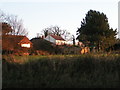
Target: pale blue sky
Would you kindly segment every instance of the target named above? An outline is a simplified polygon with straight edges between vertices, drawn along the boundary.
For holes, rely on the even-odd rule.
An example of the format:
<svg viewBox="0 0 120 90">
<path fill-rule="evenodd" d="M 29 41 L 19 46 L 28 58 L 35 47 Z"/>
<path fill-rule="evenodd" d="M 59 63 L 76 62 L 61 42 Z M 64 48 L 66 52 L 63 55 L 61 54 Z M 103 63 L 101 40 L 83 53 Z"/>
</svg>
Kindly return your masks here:
<svg viewBox="0 0 120 90">
<path fill-rule="evenodd" d="M 120 0 L 68 0 L 33 0 L 19 1 L 11 0 L 11 2 L 6 0 L 0 2 L 0 8 L 3 12 L 11 14 L 17 15 L 19 19 L 22 19 L 25 27 L 29 33 L 28 37 L 30 39 L 36 36 L 37 33 L 41 33 L 41 30 L 52 25 L 57 25 L 61 27 L 61 29 L 65 29 L 71 33 L 72 34 L 76 35 L 77 28 L 80 27 L 82 19 L 85 18 L 85 15 L 90 9 L 99 11 L 104 13 L 107 15 L 110 26 L 111 27 L 114 29 L 118 28 L 118 1 Z"/>
</svg>

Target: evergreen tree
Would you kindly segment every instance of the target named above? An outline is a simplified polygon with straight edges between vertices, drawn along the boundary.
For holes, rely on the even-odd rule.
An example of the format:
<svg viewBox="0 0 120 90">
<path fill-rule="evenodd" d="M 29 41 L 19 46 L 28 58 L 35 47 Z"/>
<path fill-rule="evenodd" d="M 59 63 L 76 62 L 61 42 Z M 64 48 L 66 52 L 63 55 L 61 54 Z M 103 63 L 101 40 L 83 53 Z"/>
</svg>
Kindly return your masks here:
<svg viewBox="0 0 120 90">
<path fill-rule="evenodd" d="M 104 13 L 100 13 L 99 11 L 90 10 L 86 15 L 85 20 L 84 18 L 82 22 L 81 20 L 81 26 L 82 27 L 78 28 L 77 33 L 78 36 L 77 37 L 78 40 L 83 42 L 86 45 L 90 47 L 95 46 L 99 51 L 100 49 L 103 50 L 108 47 L 114 44 L 116 39 L 117 31 L 118 30 L 113 30 L 113 29 L 109 27 L 108 19 L 106 15 Z"/>
<path fill-rule="evenodd" d="M 10 25 L 4 22 L 2 22 L 2 35 L 5 35 L 9 33 L 10 32 L 12 32 L 12 29 Z"/>
</svg>

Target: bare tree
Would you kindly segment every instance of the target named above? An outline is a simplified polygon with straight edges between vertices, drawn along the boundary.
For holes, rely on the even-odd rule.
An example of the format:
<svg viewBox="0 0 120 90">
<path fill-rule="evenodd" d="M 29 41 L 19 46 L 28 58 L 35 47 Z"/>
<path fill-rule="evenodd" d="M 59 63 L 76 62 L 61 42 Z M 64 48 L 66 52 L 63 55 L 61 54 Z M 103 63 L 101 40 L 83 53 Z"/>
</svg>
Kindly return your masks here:
<svg viewBox="0 0 120 90">
<path fill-rule="evenodd" d="M 42 33 L 44 33 L 45 38 L 46 36 L 51 34 L 59 36 L 61 36 L 66 40 L 71 40 L 71 36 L 72 38 L 71 34 L 67 31 L 68 30 L 62 29 L 58 26 L 49 26 L 51 27 L 44 28 L 42 31 Z"/>
<path fill-rule="evenodd" d="M 12 30 L 9 34 L 16 35 L 22 35 L 27 36 L 28 35 L 28 31 L 27 33 L 26 28 L 24 28 L 23 22 L 21 18 L 20 21 L 16 15 L 12 15 L 6 14 L 2 11 L 0 9 L 0 22 L 4 22 L 9 24 L 11 26 Z"/>
<path fill-rule="evenodd" d="M 56 26 L 52 26 L 54 27 L 51 27 L 51 32 L 55 35 L 56 35 L 60 36 L 65 34 L 66 30 L 61 30 L 60 27 Z"/>
<path fill-rule="evenodd" d="M 43 33 L 46 38 L 48 34 L 49 36 L 49 32 L 48 28 L 46 28 L 42 30 Z"/>
</svg>

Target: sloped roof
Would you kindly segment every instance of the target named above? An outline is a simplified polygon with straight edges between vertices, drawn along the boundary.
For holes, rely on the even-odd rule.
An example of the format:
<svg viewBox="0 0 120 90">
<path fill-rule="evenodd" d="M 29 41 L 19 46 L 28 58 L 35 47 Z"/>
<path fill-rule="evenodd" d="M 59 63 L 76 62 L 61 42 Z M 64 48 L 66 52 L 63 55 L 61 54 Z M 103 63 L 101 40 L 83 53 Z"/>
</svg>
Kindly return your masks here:
<svg viewBox="0 0 120 90">
<path fill-rule="evenodd" d="M 4 40 L 11 41 L 11 43 L 19 43 L 25 36 L 12 35 L 7 35 L 3 38 L 6 39 Z"/>
<path fill-rule="evenodd" d="M 49 35 L 52 37 L 57 40 L 61 40 L 65 41 L 61 36 L 53 35 Z"/>
<path fill-rule="evenodd" d="M 29 39 L 25 36 L 15 35 L 6 35 L 2 37 L 2 47 L 3 49 L 7 49 L 12 50 L 16 48 L 19 48 L 18 44 L 23 42 L 21 42 L 24 38 L 28 39 L 28 40 L 25 41 L 32 43 L 29 41 Z"/>
</svg>

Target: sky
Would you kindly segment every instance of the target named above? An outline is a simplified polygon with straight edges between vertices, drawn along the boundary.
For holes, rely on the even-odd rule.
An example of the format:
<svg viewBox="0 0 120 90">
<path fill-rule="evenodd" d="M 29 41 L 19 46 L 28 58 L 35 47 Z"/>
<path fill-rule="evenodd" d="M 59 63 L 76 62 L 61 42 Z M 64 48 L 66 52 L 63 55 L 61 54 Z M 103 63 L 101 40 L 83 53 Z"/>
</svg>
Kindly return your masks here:
<svg viewBox="0 0 120 90">
<path fill-rule="evenodd" d="M 4 12 L 10 14 L 17 15 L 18 17 L 18 19 L 22 19 L 23 21 L 24 26 L 27 30 L 29 32 L 28 37 L 30 39 L 31 39 L 37 36 L 37 33 L 42 33 L 41 31 L 45 28 L 46 28 L 52 25 L 53 26 L 57 25 L 58 26 L 62 29 L 65 29 L 73 35 L 75 35 L 77 38 L 76 34 L 77 28 L 79 28 L 81 26 L 81 22 L 87 13 L 90 9 L 102 12 L 107 15 L 110 26 L 111 27 L 114 29 L 118 28 L 118 1 L 120 0 L 1 0 L 0 3 L 0 9 Z"/>
</svg>

